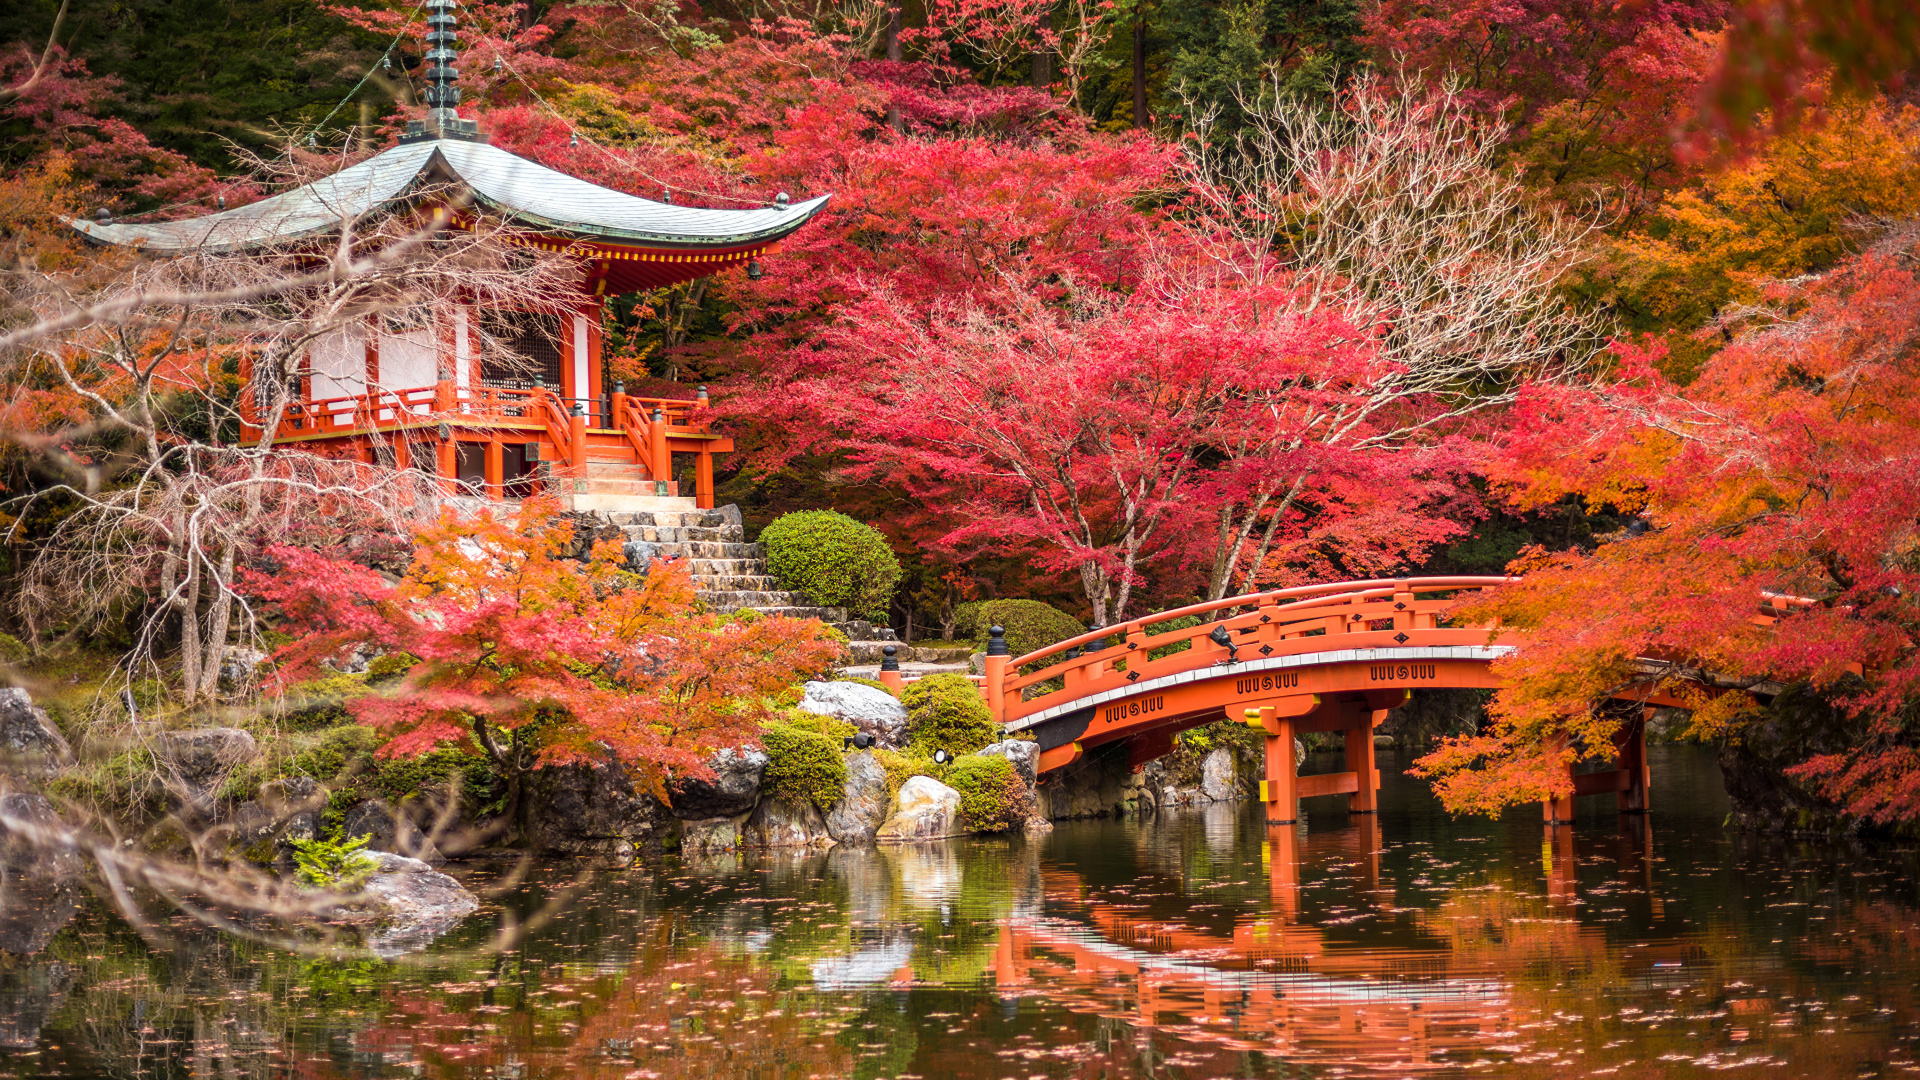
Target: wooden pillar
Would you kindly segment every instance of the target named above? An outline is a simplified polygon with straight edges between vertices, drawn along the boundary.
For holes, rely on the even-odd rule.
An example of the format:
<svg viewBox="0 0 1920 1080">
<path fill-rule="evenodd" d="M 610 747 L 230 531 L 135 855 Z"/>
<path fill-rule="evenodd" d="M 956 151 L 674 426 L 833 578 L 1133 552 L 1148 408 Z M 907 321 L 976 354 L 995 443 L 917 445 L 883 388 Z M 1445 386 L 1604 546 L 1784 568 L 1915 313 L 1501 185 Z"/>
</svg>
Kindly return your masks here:
<svg viewBox="0 0 1920 1080">
<path fill-rule="evenodd" d="M 588 449 L 587 444 L 587 418 L 575 407 L 569 418 L 569 438 L 574 456 L 574 460 L 568 462 L 570 475 L 583 481 L 587 474 Z"/>
<path fill-rule="evenodd" d="M 1297 774 L 1298 764 L 1295 755 L 1294 722 L 1291 717 L 1273 716 L 1274 708 L 1260 709 L 1263 721 L 1270 721 L 1270 732 L 1264 740 L 1265 760 L 1265 777 L 1261 784 L 1261 794 L 1266 810 L 1266 819 L 1269 825 L 1292 824 L 1298 820 Z"/>
<path fill-rule="evenodd" d="M 1300 888 L 1299 843 L 1297 824 L 1274 824 L 1270 822 L 1267 829 L 1267 837 L 1264 849 L 1269 879 L 1271 900 L 1276 910 L 1285 918 L 1290 920 L 1298 915 Z"/>
<path fill-rule="evenodd" d="M 487 441 L 484 448 L 484 477 L 486 498 L 497 501 L 504 498 L 504 472 L 503 445 L 496 437 Z"/>
<path fill-rule="evenodd" d="M 1007 706 L 1005 688 L 1006 669 L 1010 659 L 1002 627 L 994 626 L 989 629 L 989 642 L 983 662 L 984 690 L 994 723 L 1004 724 L 1007 719 Z"/>
<path fill-rule="evenodd" d="M 650 452 L 653 459 L 653 474 L 650 478 L 655 481 L 672 481 L 672 457 L 668 448 L 667 433 L 668 422 L 662 410 L 656 405 L 649 420 Z"/>
<path fill-rule="evenodd" d="M 696 504 L 699 509 L 714 509 L 715 497 L 713 467 L 713 454 L 702 450 L 696 457 Z"/>
<path fill-rule="evenodd" d="M 1548 828 L 1542 850 L 1544 871 L 1547 882 L 1547 891 L 1550 903 L 1556 906 L 1564 905 L 1575 897 L 1577 882 L 1577 868 L 1573 846 L 1573 830 L 1570 823 L 1561 823 Z"/>
<path fill-rule="evenodd" d="M 450 437 L 441 439 L 437 444 L 436 463 L 436 471 L 441 483 L 441 489 L 448 493 L 456 493 L 458 481 L 457 453 L 458 445 L 456 440 Z"/>
<path fill-rule="evenodd" d="M 395 469 L 403 471 L 412 467 L 411 450 L 408 431 L 402 427 L 396 427 L 392 432 L 392 439 L 391 443 Z"/>
<path fill-rule="evenodd" d="M 1655 710 L 1648 706 L 1639 722 L 1629 724 L 1623 729 L 1618 747 L 1619 768 L 1628 773 L 1628 787 L 1617 793 L 1619 811 L 1623 813 L 1645 813 L 1650 810 L 1649 793 L 1650 774 L 1647 761 L 1645 742 L 1646 727 Z"/>
<path fill-rule="evenodd" d="M 1342 705 L 1346 709 L 1345 752 L 1347 770 L 1355 774 L 1358 786 L 1356 791 L 1348 796 L 1349 813 L 1371 814 L 1377 811 L 1378 774 L 1374 756 L 1372 726 L 1375 717 L 1382 714 L 1361 703 Z"/>
<path fill-rule="evenodd" d="M 1575 818 L 1575 797 L 1573 793 L 1574 764 L 1570 762 L 1565 767 L 1568 794 L 1563 797 L 1542 800 L 1543 822 L 1549 826 L 1573 822 Z M 1560 736 L 1558 742 L 1553 747 L 1557 750 L 1564 750 L 1568 744 L 1565 736 Z"/>
</svg>

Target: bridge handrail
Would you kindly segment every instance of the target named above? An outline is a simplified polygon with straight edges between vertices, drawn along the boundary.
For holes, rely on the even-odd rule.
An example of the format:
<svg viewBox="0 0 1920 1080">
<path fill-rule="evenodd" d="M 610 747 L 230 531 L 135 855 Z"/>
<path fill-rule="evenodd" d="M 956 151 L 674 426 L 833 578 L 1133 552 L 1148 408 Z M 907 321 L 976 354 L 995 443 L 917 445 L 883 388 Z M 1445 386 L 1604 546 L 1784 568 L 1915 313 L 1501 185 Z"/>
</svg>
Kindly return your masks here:
<svg viewBox="0 0 1920 1080">
<path fill-rule="evenodd" d="M 1367 592 L 1388 595 L 1398 592 L 1432 592 L 1484 588 L 1520 581 L 1516 576 L 1429 576 L 1421 577 L 1329 583 L 1293 587 L 1213 600 L 1137 618 L 1114 626 L 1100 628 L 1009 660 L 1008 669 L 1016 670 L 1053 655 L 1094 642 L 1145 631 L 1145 627 L 1191 616 L 1200 616 L 1227 608 L 1271 606 L 1295 599 L 1311 602 L 1286 604 L 1290 608 L 1316 607 L 1364 599 Z M 1193 636 L 1203 635 L 1209 631 L 1204 626 L 1148 637 L 1154 649 Z M 1088 654 L 1080 659 L 1089 659 L 1096 654 Z"/>
</svg>

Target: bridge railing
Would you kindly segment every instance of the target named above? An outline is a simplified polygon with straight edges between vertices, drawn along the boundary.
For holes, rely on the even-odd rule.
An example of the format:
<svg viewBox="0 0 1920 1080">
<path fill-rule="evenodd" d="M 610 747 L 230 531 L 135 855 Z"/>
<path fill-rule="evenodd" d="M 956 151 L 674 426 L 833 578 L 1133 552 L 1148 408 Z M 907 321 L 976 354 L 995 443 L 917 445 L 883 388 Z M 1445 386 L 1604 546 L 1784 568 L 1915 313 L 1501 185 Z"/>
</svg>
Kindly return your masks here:
<svg viewBox="0 0 1920 1080">
<path fill-rule="evenodd" d="M 989 657 L 984 692 L 997 722 L 1009 723 L 1109 683 L 1217 664 L 1243 650 L 1274 652 L 1277 642 L 1294 642 L 1292 648 L 1312 647 L 1299 639 L 1377 631 L 1396 633 L 1440 627 L 1456 593 L 1504 584 L 1518 579 L 1501 576 L 1433 576 L 1302 586 L 1196 604 L 1098 629 L 1015 658 Z M 1196 625 L 1154 631 L 1187 618 L 1198 620 Z M 1212 635 L 1223 631 L 1230 645 L 1217 644 Z"/>
</svg>

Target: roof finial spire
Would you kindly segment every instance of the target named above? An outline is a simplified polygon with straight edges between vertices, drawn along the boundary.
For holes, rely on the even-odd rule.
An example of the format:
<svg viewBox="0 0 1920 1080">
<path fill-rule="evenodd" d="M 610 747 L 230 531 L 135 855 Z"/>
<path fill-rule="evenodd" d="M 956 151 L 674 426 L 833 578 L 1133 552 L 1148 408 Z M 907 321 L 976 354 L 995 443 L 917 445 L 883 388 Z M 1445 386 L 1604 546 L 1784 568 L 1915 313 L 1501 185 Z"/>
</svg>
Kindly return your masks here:
<svg viewBox="0 0 1920 1080">
<path fill-rule="evenodd" d="M 424 77 L 428 85 L 425 95 L 431 124 L 444 130 L 459 118 L 455 109 L 460 99 L 460 91 L 457 86 L 458 72 L 454 65 L 457 59 L 456 0 L 425 0 L 429 30 L 425 39 L 428 49 Z"/>
<path fill-rule="evenodd" d="M 425 37 L 427 48 L 423 77 L 426 81 L 425 102 L 430 107 L 426 122 L 410 122 L 402 143 L 446 138 L 485 142 L 475 121 L 460 119 L 456 110 L 462 94 L 457 84 L 457 4 L 456 0 L 423 0 L 427 13 L 428 32 Z"/>
</svg>

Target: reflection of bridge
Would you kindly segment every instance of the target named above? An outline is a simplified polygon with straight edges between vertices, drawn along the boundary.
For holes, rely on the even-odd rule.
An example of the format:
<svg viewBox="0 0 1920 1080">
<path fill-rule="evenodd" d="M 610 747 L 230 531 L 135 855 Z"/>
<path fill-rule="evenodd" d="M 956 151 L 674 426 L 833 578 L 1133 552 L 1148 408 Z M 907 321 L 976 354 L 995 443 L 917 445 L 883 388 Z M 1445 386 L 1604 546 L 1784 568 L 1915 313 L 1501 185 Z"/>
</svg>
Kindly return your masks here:
<svg viewBox="0 0 1920 1080">
<path fill-rule="evenodd" d="M 1454 594 L 1506 583 L 1502 577 L 1423 577 L 1299 587 L 1194 605 L 1101 629 L 1014 659 L 997 638 L 989 646 L 983 687 L 996 721 L 1039 740 L 1041 773 L 1071 765 L 1096 746 L 1125 742 L 1130 763 L 1138 765 L 1167 753 L 1177 732 L 1224 717 L 1264 729 L 1267 762 L 1261 790 L 1271 822 L 1296 820 L 1298 798 L 1346 793 L 1352 812 L 1372 813 L 1379 781 L 1371 732 L 1417 688 L 1490 688 L 1498 685 L 1488 664 L 1512 650 L 1495 627 L 1452 625 L 1447 616 Z M 1617 791 L 1622 811 L 1648 809 L 1643 716 L 1623 725 L 1614 769 L 1572 777 L 1575 796 Z M 1293 736 L 1333 730 L 1345 733 L 1346 771 L 1298 777 Z M 1643 707 L 1685 704 L 1646 682 L 1616 695 Z M 1543 804 L 1548 822 L 1572 820 L 1572 796 Z"/>
<path fill-rule="evenodd" d="M 1446 922 L 1426 927 L 1429 944 L 1378 946 L 1298 922 L 1298 888 L 1305 856 L 1331 857 L 1358 870 L 1359 906 L 1395 911 L 1391 889 L 1381 888 L 1379 833 L 1372 817 L 1359 817 L 1354 827 L 1303 839 L 1295 826 L 1269 826 L 1264 854 L 1272 896 L 1269 914 L 1238 919 L 1226 933 L 1157 918 L 1142 904 L 1105 901 L 1074 872 L 1055 870 L 1043 874 L 1044 910 L 1003 923 L 992 972 L 1003 993 L 1042 996 L 1054 1004 L 1176 1034 L 1186 1041 L 1274 1053 L 1320 1066 L 1423 1071 L 1455 1065 L 1512 1041 L 1517 1027 L 1534 1027 L 1544 1007 L 1525 973 L 1551 969 L 1553 981 L 1575 966 L 1603 966 L 1633 981 L 1677 986 L 1690 979 L 1698 948 L 1671 938 L 1611 946 L 1603 929 L 1570 917 L 1576 882 L 1572 829 L 1553 829 L 1542 852 L 1547 908 L 1518 935 L 1508 923 L 1492 938 L 1449 939 Z M 1630 880 L 1643 877 L 1656 907 L 1646 818 L 1625 818 L 1613 847 L 1617 873 Z M 1583 837 L 1583 854 L 1591 861 L 1607 844 Z M 1474 929 L 1486 920 L 1475 912 L 1466 912 Z"/>
</svg>

